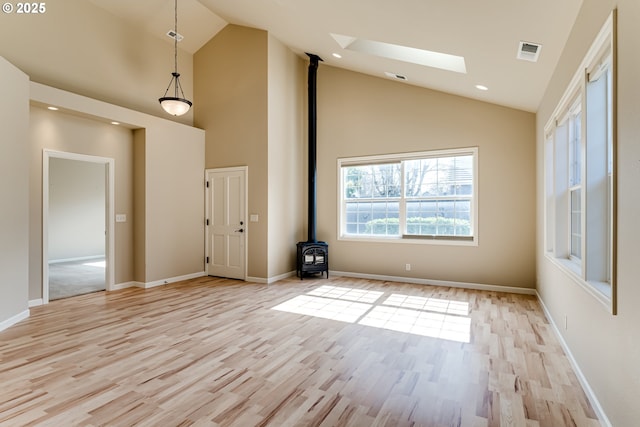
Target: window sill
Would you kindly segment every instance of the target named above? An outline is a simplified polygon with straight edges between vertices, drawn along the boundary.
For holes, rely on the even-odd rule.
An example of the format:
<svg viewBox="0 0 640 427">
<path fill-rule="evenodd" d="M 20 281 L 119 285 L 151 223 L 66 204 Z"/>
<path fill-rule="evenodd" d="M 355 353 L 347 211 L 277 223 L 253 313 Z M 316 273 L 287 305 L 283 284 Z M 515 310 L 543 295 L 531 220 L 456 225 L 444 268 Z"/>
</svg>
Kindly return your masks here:
<svg viewBox="0 0 640 427">
<path fill-rule="evenodd" d="M 568 259 L 558 258 L 547 252 L 546 258 L 561 269 L 562 271 L 576 283 L 591 295 L 607 309 L 607 311 L 612 312 L 612 288 L 610 284 L 605 282 L 589 281 L 584 280 L 581 273 L 580 266 L 573 261 Z"/>
<path fill-rule="evenodd" d="M 347 235 L 338 235 L 338 241 L 362 242 L 367 243 L 382 243 L 405 244 L 447 245 L 448 246 L 478 246 L 477 237 L 469 237 L 462 238 L 456 237 L 449 239 L 445 237 L 438 236 L 436 239 L 431 236 L 401 236 L 379 237 L 370 237 Z"/>
</svg>

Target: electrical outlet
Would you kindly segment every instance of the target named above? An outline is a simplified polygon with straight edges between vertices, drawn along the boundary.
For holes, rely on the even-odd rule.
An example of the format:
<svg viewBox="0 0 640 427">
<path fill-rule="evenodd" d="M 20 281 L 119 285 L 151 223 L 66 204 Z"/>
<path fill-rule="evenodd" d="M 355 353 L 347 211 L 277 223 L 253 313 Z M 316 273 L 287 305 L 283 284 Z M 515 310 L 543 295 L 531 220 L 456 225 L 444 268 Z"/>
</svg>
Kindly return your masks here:
<svg viewBox="0 0 640 427">
<path fill-rule="evenodd" d="M 567 330 L 568 328 L 568 317 L 566 314 L 564 317 L 564 329 Z"/>
<path fill-rule="evenodd" d="M 411 264 L 407 263 L 406 265 L 405 263 L 405 269 L 406 271 L 410 271 L 411 269 Z"/>
</svg>

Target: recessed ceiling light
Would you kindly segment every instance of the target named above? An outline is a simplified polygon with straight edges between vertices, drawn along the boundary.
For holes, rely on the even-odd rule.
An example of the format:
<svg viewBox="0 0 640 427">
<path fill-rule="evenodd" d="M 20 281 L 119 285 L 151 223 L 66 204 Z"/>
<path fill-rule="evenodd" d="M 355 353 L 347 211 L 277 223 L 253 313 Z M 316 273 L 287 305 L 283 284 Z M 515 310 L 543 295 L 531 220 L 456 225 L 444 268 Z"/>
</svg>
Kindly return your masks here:
<svg viewBox="0 0 640 427">
<path fill-rule="evenodd" d="M 50 110 L 55 111 L 60 110 L 57 107 L 51 106 L 46 107 Z"/>
<path fill-rule="evenodd" d="M 120 125 L 120 123 L 116 121 L 112 121 L 111 124 L 114 125 Z"/>
<path fill-rule="evenodd" d="M 342 58 L 342 55 L 341 55 L 337 53 L 333 53 L 332 56 L 334 56 L 334 57 L 339 59 Z"/>
<path fill-rule="evenodd" d="M 479 90 L 483 91 L 487 91 L 488 89 L 488 87 L 483 85 L 478 84 L 474 86 Z"/>
</svg>

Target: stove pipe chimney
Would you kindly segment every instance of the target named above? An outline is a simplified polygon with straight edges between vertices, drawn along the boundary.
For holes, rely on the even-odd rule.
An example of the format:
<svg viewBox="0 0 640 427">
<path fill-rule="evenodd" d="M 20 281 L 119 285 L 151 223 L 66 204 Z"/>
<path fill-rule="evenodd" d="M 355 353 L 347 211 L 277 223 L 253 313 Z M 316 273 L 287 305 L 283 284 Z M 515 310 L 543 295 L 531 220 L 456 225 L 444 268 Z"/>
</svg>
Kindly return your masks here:
<svg viewBox="0 0 640 427">
<path fill-rule="evenodd" d="M 317 74 L 318 62 L 323 60 L 315 54 L 305 53 L 310 57 L 310 62 L 308 70 L 308 164 L 308 242 L 317 242 L 316 235 L 316 187 L 317 165 L 316 155 L 317 125 L 317 98 L 316 100 L 317 88 L 316 80 Z"/>
<path fill-rule="evenodd" d="M 326 242 L 317 242 L 316 237 L 316 178 L 317 174 L 316 147 L 316 135 L 317 131 L 316 124 L 317 119 L 316 114 L 316 79 L 318 64 L 322 59 L 316 55 L 307 53 L 310 59 L 310 64 L 308 70 L 308 238 L 307 242 L 297 242 L 297 260 L 296 275 L 302 279 L 306 275 L 326 272 L 327 278 L 329 277 L 328 255 L 328 246 Z"/>
</svg>

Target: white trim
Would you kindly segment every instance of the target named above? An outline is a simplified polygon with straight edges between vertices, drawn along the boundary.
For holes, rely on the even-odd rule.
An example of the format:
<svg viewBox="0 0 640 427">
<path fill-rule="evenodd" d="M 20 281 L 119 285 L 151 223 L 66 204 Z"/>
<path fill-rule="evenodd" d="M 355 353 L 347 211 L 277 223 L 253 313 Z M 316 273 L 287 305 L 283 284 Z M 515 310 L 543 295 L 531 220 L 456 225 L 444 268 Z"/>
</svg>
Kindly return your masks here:
<svg viewBox="0 0 640 427">
<path fill-rule="evenodd" d="M 202 277 L 206 276 L 206 271 L 200 271 L 202 272 L 193 273 L 185 275 L 168 278 L 158 280 L 150 282 L 128 282 L 125 284 L 132 286 L 139 287 L 145 289 L 161 286 L 190 279 Z"/>
<path fill-rule="evenodd" d="M 271 277 L 267 280 L 267 284 L 275 283 L 276 282 L 291 277 L 296 276 L 296 272 L 295 271 L 291 271 L 286 273 L 279 275 Z"/>
<path fill-rule="evenodd" d="M 337 241 L 343 241 L 369 243 L 411 244 L 425 245 L 423 244 L 434 245 L 459 246 L 477 246 L 479 245 L 477 237 L 473 240 L 459 239 L 447 239 L 446 237 L 434 238 L 430 238 L 430 236 L 415 236 L 405 237 L 399 236 L 381 237 L 368 237 L 356 235 L 345 235 L 341 236 L 338 236 Z"/>
<path fill-rule="evenodd" d="M 29 317 L 31 312 L 27 309 L 18 314 L 11 317 L 1 322 L 0 323 L 0 331 L 2 331 L 8 328 Z"/>
<path fill-rule="evenodd" d="M 400 153 L 385 154 L 366 156 L 338 158 L 339 165 L 351 165 L 355 166 L 360 165 L 399 163 L 404 160 L 445 157 L 452 156 L 461 156 L 466 154 L 473 155 L 477 155 L 478 147 L 472 146 L 473 147 L 468 147 L 445 149 L 436 149 L 427 151 Z"/>
<path fill-rule="evenodd" d="M 522 294 L 529 295 L 535 295 L 537 291 L 533 288 L 527 288 L 507 286 L 482 284 L 467 282 L 459 282 L 406 277 L 357 273 L 351 272 L 335 271 L 331 270 L 329 275 L 378 280 L 417 284 L 458 288 L 478 290 Z"/>
<path fill-rule="evenodd" d="M 39 299 L 29 300 L 28 303 L 28 307 L 30 308 L 43 305 L 43 299 L 41 298 L 37 298 Z"/>
<path fill-rule="evenodd" d="M 296 271 L 291 271 L 286 273 L 275 276 L 267 278 L 257 277 L 247 277 L 246 281 L 255 283 L 264 284 L 270 284 L 278 282 L 278 281 L 286 279 L 290 277 L 296 276 Z"/>
<path fill-rule="evenodd" d="M 573 369 L 583 389 L 594 409 L 599 419 L 599 421 L 603 423 L 605 427 L 612 427 L 612 425 L 608 418 L 597 397 L 580 368 L 569 347 L 556 324 L 537 290 L 535 294 L 536 295 L 545 316 L 549 322 Z"/>
<path fill-rule="evenodd" d="M 116 284 L 114 284 L 111 290 L 113 291 L 118 290 L 134 287 L 142 287 L 144 286 L 140 286 L 141 282 L 132 281 L 128 281 L 130 282 L 124 282 Z"/>
<path fill-rule="evenodd" d="M 568 109 L 573 100 L 573 96 L 577 91 L 583 91 L 581 87 L 587 79 L 586 70 L 598 59 L 598 55 L 602 53 L 602 47 L 605 42 L 612 43 L 613 37 L 613 13 L 611 13 L 603 25 L 600 31 L 592 43 L 587 53 L 581 62 L 562 96 L 556 106 L 544 128 L 546 132 L 556 126 L 561 115 L 564 115 L 564 111 Z"/>
<path fill-rule="evenodd" d="M 107 291 L 113 289 L 115 273 L 115 159 L 111 158 L 45 149 L 43 150 L 42 175 L 42 293 L 43 304 L 47 304 L 49 300 L 49 256 L 48 252 L 49 212 L 49 162 L 50 158 L 56 158 L 103 164 L 106 172 L 105 193 L 105 226 L 106 230 L 105 245 L 105 259 L 106 263 L 105 278 L 105 287 Z"/>
</svg>

